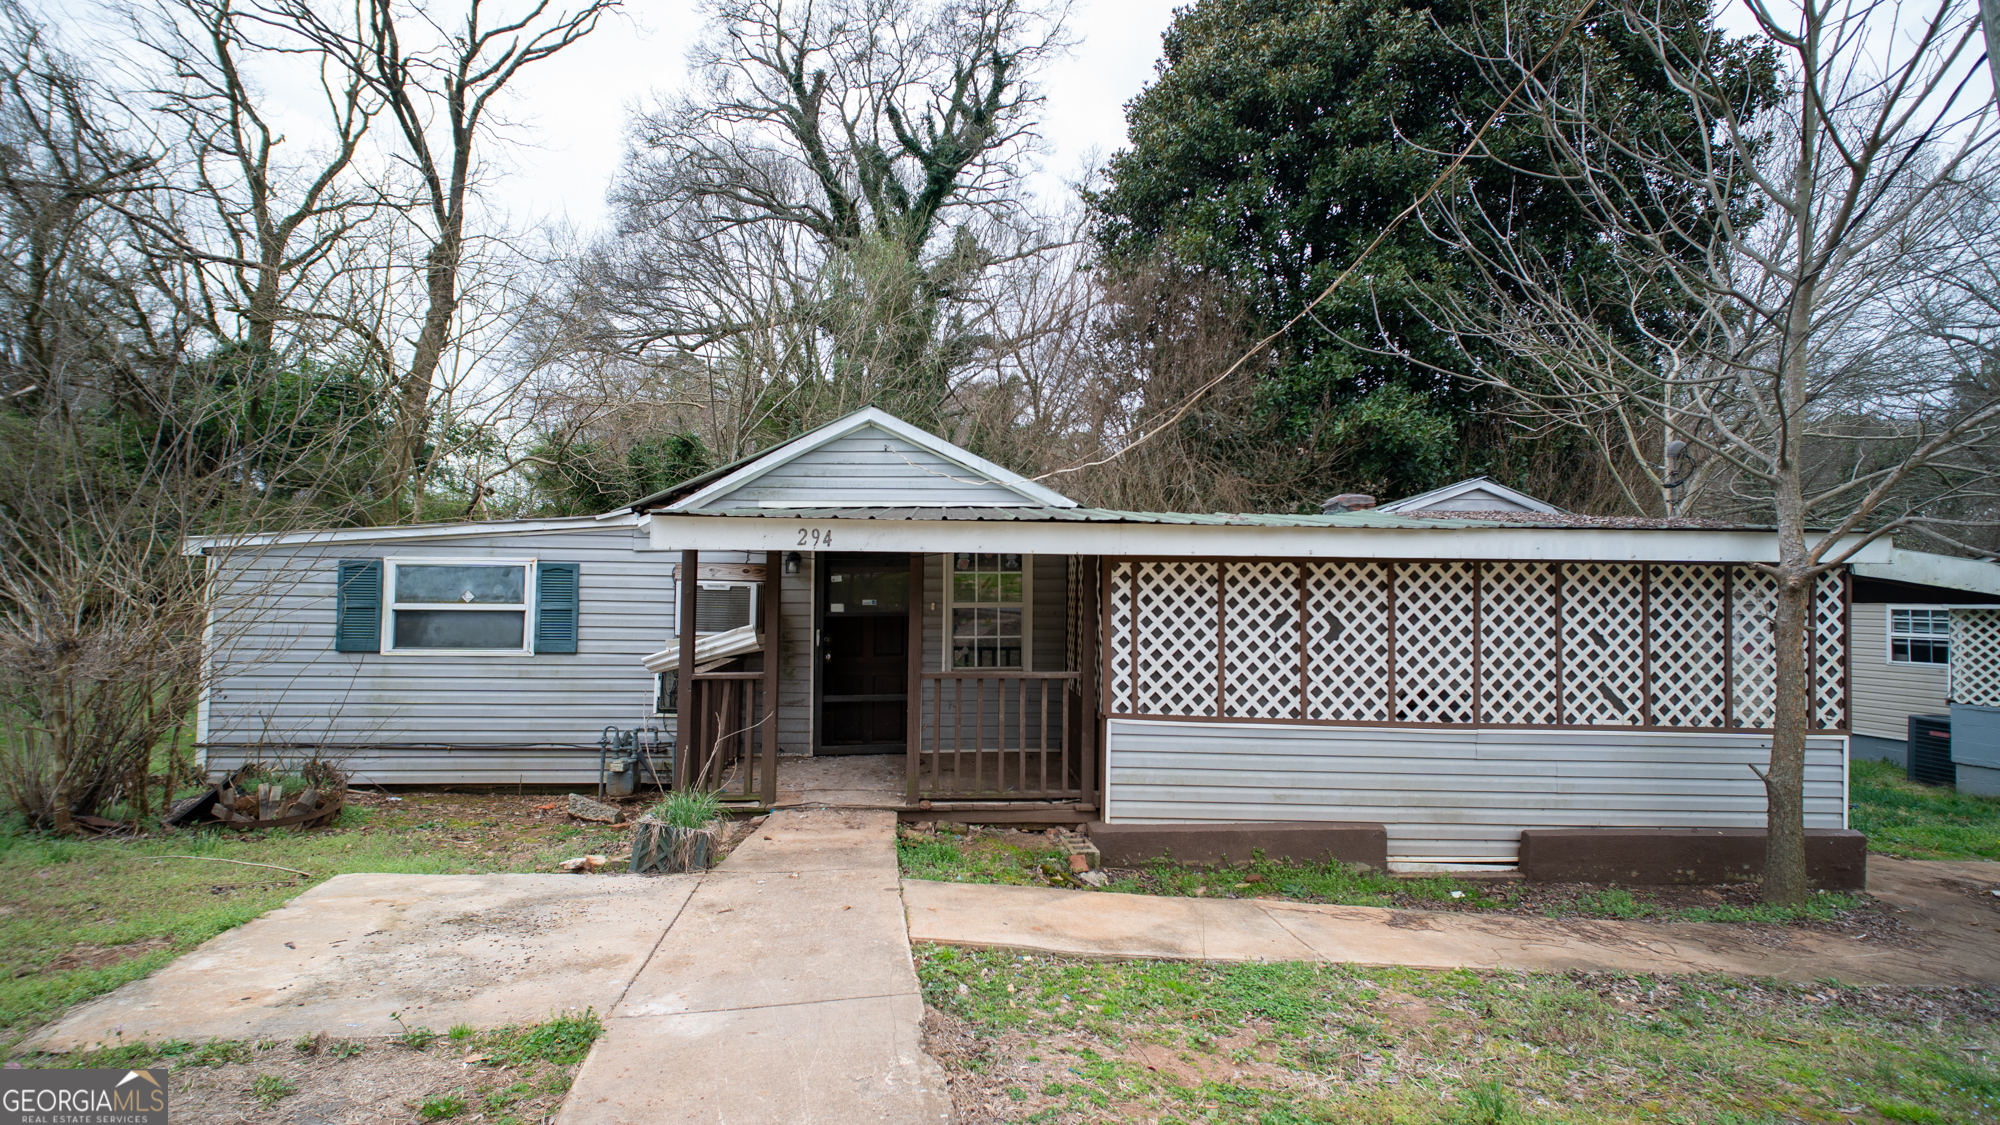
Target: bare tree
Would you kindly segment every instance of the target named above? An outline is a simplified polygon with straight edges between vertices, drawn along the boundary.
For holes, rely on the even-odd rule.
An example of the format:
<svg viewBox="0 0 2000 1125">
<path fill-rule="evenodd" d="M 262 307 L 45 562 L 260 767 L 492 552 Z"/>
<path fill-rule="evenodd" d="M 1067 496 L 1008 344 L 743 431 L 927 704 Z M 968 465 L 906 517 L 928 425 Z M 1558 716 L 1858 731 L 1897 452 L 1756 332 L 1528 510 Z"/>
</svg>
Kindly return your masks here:
<svg viewBox="0 0 2000 1125">
<path fill-rule="evenodd" d="M 1977 476 L 1967 457 L 1994 433 L 2000 412 L 1992 377 L 1969 378 L 1963 366 L 1881 363 L 1884 351 L 1922 335 L 1900 309 L 1934 263 L 1992 254 L 1996 226 L 1958 222 L 1993 171 L 1994 122 L 1989 101 L 1963 92 L 1978 75 L 1979 24 L 1973 0 L 1933 0 L 1922 11 L 1864 0 L 1786 8 L 1745 0 L 1761 34 L 1757 42 L 1672 34 L 1651 0 L 1623 0 L 1615 18 L 1655 53 L 1681 104 L 1671 121 L 1618 112 L 1618 89 L 1598 85 L 1587 52 L 1577 67 L 1537 74 L 1533 20 L 1516 19 L 1474 45 L 1501 89 L 1523 82 L 1522 102 L 1539 123 L 1556 176 L 1601 227 L 1608 282 L 1586 285 L 1569 263 L 1537 256 L 1531 240 L 1514 238 L 1508 200 L 1483 196 L 1474 181 L 1428 219 L 1435 234 L 1479 273 L 1478 300 L 1440 298 L 1429 313 L 1441 327 L 1499 345 L 1521 360 L 1526 375 L 1502 375 L 1471 364 L 1457 374 L 1507 390 L 1526 414 L 1583 428 L 1643 474 L 1630 491 L 1643 510 L 1756 512 L 1776 526 L 1777 563 L 1761 568 L 1776 580 L 1777 704 L 1767 789 L 1769 830 L 1764 895 L 1791 903 L 1806 895 L 1802 776 L 1808 716 L 1807 613 L 1816 577 L 1850 558 L 1846 535 L 1877 536 L 1923 523 L 1942 494 L 1928 484 L 1941 469 Z M 1758 90 L 1760 72 L 1778 85 L 1775 102 Z"/>
<path fill-rule="evenodd" d="M 231 0 L 155 0 L 150 7 L 133 12 L 134 33 L 158 63 L 159 84 L 143 92 L 180 131 L 174 147 L 185 165 L 176 178 L 188 202 L 156 218 L 143 216 L 165 250 L 220 274 L 219 296 L 207 288 L 192 295 L 202 302 L 191 309 L 220 340 L 238 335 L 260 355 L 277 350 L 281 323 L 293 333 L 340 325 L 321 315 L 337 282 L 344 244 L 386 207 L 384 193 L 357 174 L 355 161 L 381 103 L 362 78 L 339 64 L 324 47 L 247 15 Z M 272 123 L 247 68 L 259 63 L 311 67 L 320 78 L 328 143 L 317 152 L 288 140 Z"/>
<path fill-rule="evenodd" d="M 430 5 L 361 0 L 353 23 L 338 23 L 320 6 L 300 0 L 255 0 L 259 19 L 284 32 L 300 34 L 333 59 L 382 104 L 396 131 L 396 157 L 416 182 L 416 213 L 424 216 L 424 246 L 421 256 L 422 299 L 415 340 L 393 379 L 398 426 L 384 448 L 377 484 L 383 496 L 399 497 L 420 470 L 426 439 L 431 436 L 436 385 L 449 350 L 466 336 L 460 317 L 471 236 L 469 218 L 475 195 L 479 147 L 496 111 L 496 100 L 525 68 L 555 55 L 594 31 L 602 15 L 617 8 L 621 0 L 584 0 L 574 9 L 553 9 L 548 0 L 518 6 L 512 13 L 495 17 L 487 0 L 463 0 L 458 17 L 450 17 Z"/>
<path fill-rule="evenodd" d="M 1060 17 L 1006 0 L 845 0 L 809 5 L 733 0 L 716 8 L 711 33 L 695 57 L 702 91 L 639 116 L 634 126 L 635 154 L 612 191 L 620 217 L 617 235 L 569 256 L 563 285 L 526 325 L 548 362 L 597 367 L 614 359 L 671 387 L 664 398 L 689 404 L 684 424 L 699 428 L 722 457 L 792 434 L 863 403 L 879 403 L 929 427 L 949 430 L 958 387 L 990 378 L 1025 335 L 1006 294 L 1010 268 L 1042 261 L 1071 236 L 1030 209 L 1020 182 L 1040 102 L 1032 73 L 1060 44 Z"/>
<path fill-rule="evenodd" d="M 366 433 L 378 413 L 366 389 L 336 370 L 308 364 L 250 395 L 236 369 L 240 356 L 205 336 L 190 309 L 199 274 L 151 241 L 168 228 L 171 210 L 153 205 L 169 193 L 151 137 L 122 123 L 118 105 L 18 7 L 0 8 L 0 248 L 0 670 L 0 790 L 35 825 L 69 831 L 77 819 L 116 806 L 136 818 L 147 810 L 149 766 L 156 746 L 173 747 L 197 695 L 211 585 L 201 568 L 180 555 L 185 535 L 234 527 L 278 528 L 303 519 L 339 521 L 348 516 L 322 486 L 372 445 Z"/>
</svg>

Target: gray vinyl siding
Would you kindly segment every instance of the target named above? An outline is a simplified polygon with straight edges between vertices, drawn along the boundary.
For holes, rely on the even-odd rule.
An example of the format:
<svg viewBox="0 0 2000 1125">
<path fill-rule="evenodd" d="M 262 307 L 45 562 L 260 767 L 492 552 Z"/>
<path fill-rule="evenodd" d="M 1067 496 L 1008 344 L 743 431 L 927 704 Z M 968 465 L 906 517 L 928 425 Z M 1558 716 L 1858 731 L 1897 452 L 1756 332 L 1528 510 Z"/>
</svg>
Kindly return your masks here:
<svg viewBox="0 0 2000 1125">
<path fill-rule="evenodd" d="M 778 719 L 780 752 L 790 754 L 811 754 L 815 745 L 812 728 L 814 669 L 813 607 L 816 554 L 803 551 L 798 575 L 778 576 L 781 599 L 778 650 L 780 655 Z"/>
<path fill-rule="evenodd" d="M 596 780 L 596 743 L 604 726 L 639 727 L 651 721 L 652 679 L 639 660 L 667 644 L 674 627 L 673 553 L 645 551 L 646 540 L 621 527 L 445 539 L 270 548 L 213 561 L 230 583 L 231 596 L 215 615 L 206 745 L 210 768 L 227 768 L 249 757 L 283 757 L 317 752 L 345 761 L 360 782 L 574 783 Z M 341 559 L 420 557 L 464 559 L 523 557 L 580 563 L 578 652 L 574 655 L 476 656 L 340 653 L 333 651 L 334 570 Z"/>
<path fill-rule="evenodd" d="M 1748 767 L 1768 764 L 1769 738 L 1749 734 L 1475 729 L 1337 728 L 1113 719 L 1108 724 L 1107 822 L 1158 822 L 1330 820 L 1383 823 L 1392 859 L 1515 861 L 1519 833 L 1528 827 L 1763 827 L 1766 805 L 1762 785 Z M 1808 740 L 1805 791 L 1807 828 L 1845 828 L 1845 738 L 1813 736 Z"/>
<path fill-rule="evenodd" d="M 706 509 L 746 507 L 777 503 L 811 506 L 854 504 L 880 505 L 1021 504 L 1028 501 L 1019 493 L 885 431 L 871 426 L 803 454 L 701 505 Z"/>
<path fill-rule="evenodd" d="M 1857 603 L 1852 606 L 1852 638 L 1850 656 L 1853 678 L 1853 726 L 1856 733 L 1906 742 L 1908 717 L 1913 714 L 1942 714 L 1947 712 L 1948 674 L 1945 665 L 1892 664 L 1887 657 L 1887 605 L 1880 603 Z"/>
</svg>

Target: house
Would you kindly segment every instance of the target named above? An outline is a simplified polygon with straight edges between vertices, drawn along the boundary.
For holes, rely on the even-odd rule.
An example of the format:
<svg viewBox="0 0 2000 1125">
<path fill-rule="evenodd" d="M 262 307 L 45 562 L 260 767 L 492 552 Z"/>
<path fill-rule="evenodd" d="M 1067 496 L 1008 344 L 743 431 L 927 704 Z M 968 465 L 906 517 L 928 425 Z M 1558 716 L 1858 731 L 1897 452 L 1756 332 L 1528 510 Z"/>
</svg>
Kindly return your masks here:
<svg viewBox="0 0 2000 1125">
<path fill-rule="evenodd" d="M 1396 514 L 1464 512 L 1535 512 L 1550 514 L 1562 514 L 1561 510 L 1539 499 L 1501 484 L 1486 476 L 1479 476 L 1381 506 L 1375 510 Z"/>
<path fill-rule="evenodd" d="M 1897 548 L 1882 562 L 1858 562 L 1853 568 L 1853 705 L 1852 756 L 1907 764 L 1910 718 L 1914 715 L 1946 715 L 1952 713 L 1952 669 L 1955 661 L 1968 670 L 1983 662 L 1973 653 L 1960 661 L 1961 635 L 1967 627 L 1957 611 L 2000 606 L 2000 564 Z M 1985 659 L 1988 666 L 2000 670 L 2000 651 Z"/>
<path fill-rule="evenodd" d="M 364 781 L 563 782 L 594 780 L 599 730 L 657 719 L 675 727 L 677 782 L 714 785 L 735 766 L 741 797 L 770 799 L 784 754 L 890 753 L 903 757 L 905 814 L 1169 827 L 1307 825 L 1372 834 L 1389 865 L 1513 866 L 1526 830 L 1760 830 L 1774 701 L 1773 583 L 1751 565 L 1776 558 L 1769 530 L 1584 519 L 1534 507 L 1501 520 L 1363 510 L 1320 515 L 1147 513 L 1089 508 L 875 409 L 870 409 L 599 518 L 374 529 L 196 542 L 234 597 L 218 609 L 199 734 L 211 767 L 280 748 L 341 754 Z M 1805 815 L 1816 833 L 1845 829 L 1849 698 L 1849 574 L 1823 578 L 1815 602 Z M 1873 543 L 1854 557 L 1885 562 L 1889 546 Z"/>
</svg>

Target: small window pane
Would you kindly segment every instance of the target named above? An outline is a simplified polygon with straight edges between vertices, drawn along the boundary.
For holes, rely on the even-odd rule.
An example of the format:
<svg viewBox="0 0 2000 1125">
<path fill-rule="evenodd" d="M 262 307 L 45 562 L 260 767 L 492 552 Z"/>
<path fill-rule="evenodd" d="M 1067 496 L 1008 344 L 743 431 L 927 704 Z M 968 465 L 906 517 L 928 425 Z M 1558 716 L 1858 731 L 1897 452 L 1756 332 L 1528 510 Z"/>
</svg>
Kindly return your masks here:
<svg viewBox="0 0 2000 1125">
<path fill-rule="evenodd" d="M 399 649 L 476 649 L 519 650 L 523 648 L 525 614 L 520 611 L 403 610 L 394 610 L 393 646 Z"/>
<path fill-rule="evenodd" d="M 1022 554 L 1001 554 L 999 558 L 999 570 L 1007 572 L 1020 572 L 1022 568 Z"/>
<path fill-rule="evenodd" d="M 996 627 L 992 630 L 996 635 L 1018 639 L 1022 634 L 1022 611 L 1013 609 L 997 609 L 986 611 L 994 614 L 994 623 Z"/>
<path fill-rule="evenodd" d="M 953 594 L 954 601 L 965 602 L 973 602 L 978 600 L 977 593 L 977 579 L 975 575 L 970 573 L 960 573 L 953 576 L 954 583 Z"/>
<path fill-rule="evenodd" d="M 492 604 L 524 604 L 525 568 L 520 566 L 456 565 L 398 565 L 396 569 L 395 601 L 406 603 Z"/>
</svg>

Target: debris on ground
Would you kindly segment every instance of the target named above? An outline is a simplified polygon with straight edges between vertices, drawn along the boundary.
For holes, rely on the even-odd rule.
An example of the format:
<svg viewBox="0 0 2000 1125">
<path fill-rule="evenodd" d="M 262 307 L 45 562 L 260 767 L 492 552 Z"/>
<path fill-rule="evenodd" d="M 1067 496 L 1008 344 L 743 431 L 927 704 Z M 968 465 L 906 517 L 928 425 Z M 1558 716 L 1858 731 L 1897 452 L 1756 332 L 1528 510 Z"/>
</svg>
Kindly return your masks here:
<svg viewBox="0 0 2000 1125">
<path fill-rule="evenodd" d="M 564 860 L 558 866 L 561 871 L 568 873 L 579 873 L 588 874 L 595 873 L 605 868 L 609 862 L 608 856 L 600 854 L 591 854 Z"/>
<path fill-rule="evenodd" d="M 627 820 L 625 811 L 617 807 L 576 794 L 570 794 L 568 798 L 568 815 L 589 822 L 609 824 L 622 824 Z"/>
</svg>

